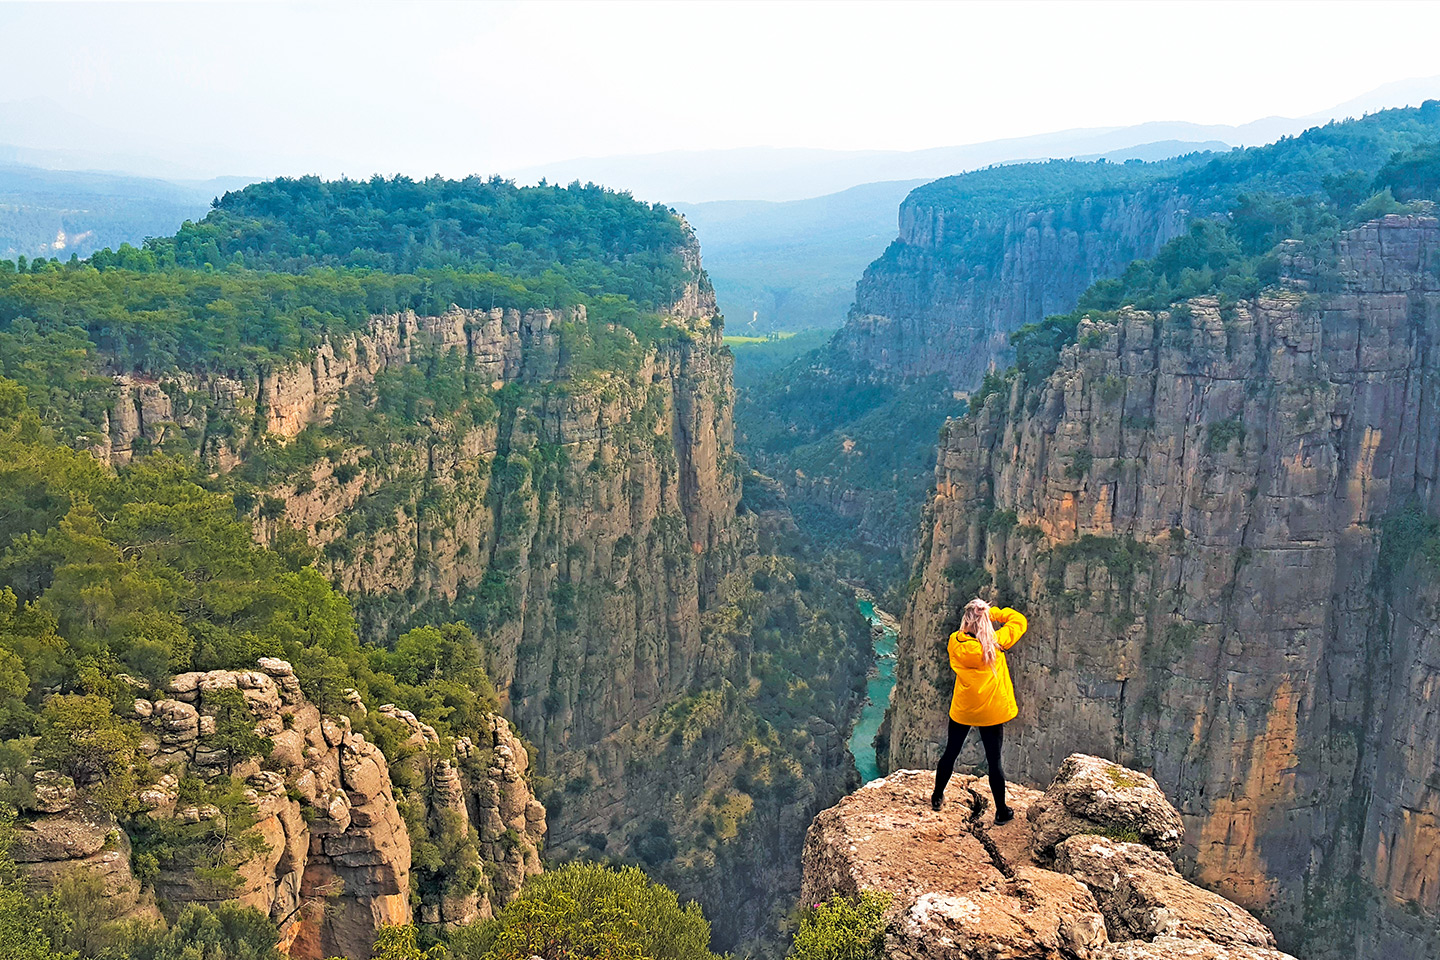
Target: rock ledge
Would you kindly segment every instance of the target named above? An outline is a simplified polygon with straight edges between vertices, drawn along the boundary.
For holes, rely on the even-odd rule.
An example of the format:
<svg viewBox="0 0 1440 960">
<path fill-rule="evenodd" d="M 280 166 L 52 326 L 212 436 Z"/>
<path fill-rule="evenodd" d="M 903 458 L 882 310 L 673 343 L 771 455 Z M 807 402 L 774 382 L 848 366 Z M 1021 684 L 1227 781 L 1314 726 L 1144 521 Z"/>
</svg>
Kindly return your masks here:
<svg viewBox="0 0 1440 960">
<path fill-rule="evenodd" d="M 988 784 L 981 778 L 956 777 L 941 812 L 929 809 L 933 772 L 902 770 L 870 783 L 814 819 L 805 843 L 802 902 L 813 905 L 836 893 L 853 896 L 866 889 L 891 894 L 885 956 L 899 960 L 991 960 L 1295 960 L 1277 949 L 1272 932 L 1241 907 L 1182 878 L 1167 855 L 1184 837 L 1180 817 L 1150 777 L 1095 757 L 1072 755 L 1045 793 L 1012 784 L 1009 801 L 1017 816 L 1004 826 L 995 826 Z"/>
</svg>

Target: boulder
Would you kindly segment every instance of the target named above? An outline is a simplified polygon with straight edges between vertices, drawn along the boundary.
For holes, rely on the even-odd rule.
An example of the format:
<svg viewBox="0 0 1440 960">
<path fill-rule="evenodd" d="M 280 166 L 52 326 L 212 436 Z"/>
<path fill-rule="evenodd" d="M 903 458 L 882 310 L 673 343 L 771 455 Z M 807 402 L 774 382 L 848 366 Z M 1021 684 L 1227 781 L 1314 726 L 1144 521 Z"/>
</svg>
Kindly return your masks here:
<svg viewBox="0 0 1440 960">
<path fill-rule="evenodd" d="M 1038 858 L 1047 859 L 1053 856 L 1056 844 L 1069 837 L 1081 834 L 1095 834 L 1142 843 L 1154 849 L 1168 852 L 1178 849 L 1184 837 L 1184 826 L 1179 814 L 1153 779 L 1144 773 L 1120 766 L 1103 758 L 1073 753 L 1063 763 L 1042 799 L 1030 807 L 1027 816 L 1030 823 L 1033 849 Z"/>
<path fill-rule="evenodd" d="M 31 809 L 44 814 L 56 814 L 69 810 L 76 798 L 76 788 L 73 779 L 56 771 L 42 770 L 35 773 L 32 779 L 34 797 L 30 805 Z"/>
<path fill-rule="evenodd" d="M 1093 960 L 1296 960 L 1293 956 L 1275 949 L 1243 944 L 1218 944 L 1213 942 L 1162 937 L 1152 941 L 1129 941 L 1111 944 L 1096 954 Z"/>
<path fill-rule="evenodd" d="M 1152 939 L 1160 937 L 1207 941 L 1220 944 L 1247 944 L 1263 947 L 1275 947 L 1273 933 L 1244 909 L 1218 895 L 1185 881 L 1164 854 L 1138 844 L 1116 842 L 1100 836 L 1077 835 L 1061 842 L 1055 847 L 1056 869 L 1083 882 L 1094 893 L 1113 939 Z"/>
</svg>

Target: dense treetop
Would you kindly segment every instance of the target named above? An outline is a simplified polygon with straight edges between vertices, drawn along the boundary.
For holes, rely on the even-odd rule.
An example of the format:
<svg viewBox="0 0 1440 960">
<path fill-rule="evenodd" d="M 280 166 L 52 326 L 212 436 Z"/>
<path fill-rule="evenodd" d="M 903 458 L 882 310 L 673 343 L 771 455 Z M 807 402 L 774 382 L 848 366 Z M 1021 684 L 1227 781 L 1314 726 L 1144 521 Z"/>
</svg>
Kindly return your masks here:
<svg viewBox="0 0 1440 960">
<path fill-rule="evenodd" d="M 995 166 L 933 181 L 910 192 L 905 205 L 941 209 L 958 224 L 1046 205 L 1056 205 L 1119 192 L 1133 192 L 1152 184 L 1171 184 L 1203 210 L 1224 210 L 1243 192 L 1266 191 L 1289 196 L 1321 194 L 1331 190 L 1369 187 L 1378 170 L 1395 154 L 1440 139 L 1440 101 L 1428 101 L 1420 107 L 1381 111 L 1357 120 L 1335 121 L 1265 145 L 1238 149 L 1223 154 L 1199 153 L 1157 162 L 1132 161 L 1117 163 L 1063 160 Z"/>
<path fill-rule="evenodd" d="M 963 227 L 967 221 L 1004 216 L 1030 205 L 1077 200 L 1118 192 L 1127 192 L 1167 178 L 1172 179 L 1182 172 L 1200 166 L 1212 155 L 1199 153 L 1156 162 L 1131 161 L 1118 163 L 1063 160 L 999 165 L 940 179 L 916 188 L 905 200 L 905 206 L 941 209 Z"/>
<path fill-rule="evenodd" d="M 518 187 L 506 179 L 471 177 L 458 181 L 435 178 L 419 181 L 400 176 L 388 180 L 377 176 L 366 181 L 281 178 L 225 194 L 203 221 L 185 224 L 175 236 L 147 244 L 159 262 L 193 267 L 232 263 L 238 255 L 246 265 L 295 272 L 322 265 L 366 268 L 403 274 L 438 267 L 479 268 L 531 279 L 560 270 L 585 294 L 617 293 L 653 310 L 676 301 L 685 280 L 680 250 L 690 239 L 684 226 L 666 206 L 641 204 L 627 195 L 592 185 Z"/>
<path fill-rule="evenodd" d="M 88 260 L 0 261 L 0 335 L 43 345 L 38 351 L 74 367 L 97 349 L 113 368 L 156 374 L 176 368 L 245 371 L 270 360 L 296 357 L 333 332 L 360 328 L 370 315 L 408 309 L 433 316 L 449 308 L 558 308 L 585 303 L 594 319 L 622 324 L 646 343 L 664 334 L 654 316 L 679 299 L 687 283 L 699 281 L 683 254 L 691 238 L 683 222 L 667 209 L 591 185 L 521 187 L 499 179 L 326 181 L 310 177 L 257 184 L 225 195 L 203 221 L 185 224 L 175 236 L 98 252 Z M 25 382 L 37 402 L 54 381 L 25 376 L 8 341 L 0 343 L 0 373 Z"/>
<path fill-rule="evenodd" d="M 1195 194 L 1207 216 L 1193 220 L 1187 232 L 1166 244 L 1152 259 L 1133 261 L 1119 278 L 1099 280 L 1081 295 L 1074 311 L 1029 324 L 1013 334 L 1018 372 L 1033 385 L 1052 372 L 1064 346 L 1075 341 L 1081 318 L 1102 315 L 1126 305 L 1161 311 L 1192 297 L 1215 294 L 1224 302 L 1252 297 L 1283 279 L 1276 247 L 1283 240 L 1297 240 L 1324 259 L 1324 243 L 1344 229 L 1392 213 L 1431 213 L 1440 197 L 1440 101 L 1427 101 L 1422 107 L 1384 111 L 1359 120 L 1328 124 L 1266 146 L 1235 151 L 1179 178 L 1179 189 Z M 971 405 L 976 410 L 984 396 L 1000 388 L 1001 378 L 991 375 Z"/>
</svg>

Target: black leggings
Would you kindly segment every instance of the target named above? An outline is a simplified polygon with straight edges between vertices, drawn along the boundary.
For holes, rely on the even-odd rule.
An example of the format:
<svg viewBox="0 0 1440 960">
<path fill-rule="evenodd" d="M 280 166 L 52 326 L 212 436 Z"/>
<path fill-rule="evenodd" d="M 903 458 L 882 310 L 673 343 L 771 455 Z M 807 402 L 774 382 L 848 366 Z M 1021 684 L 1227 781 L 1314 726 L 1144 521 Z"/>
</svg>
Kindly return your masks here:
<svg viewBox="0 0 1440 960">
<path fill-rule="evenodd" d="M 978 727 L 988 766 L 988 776 L 997 811 L 1005 809 L 1005 781 L 1001 763 L 1001 751 L 1003 740 L 1003 724 Z M 937 765 L 934 795 L 938 798 L 942 797 L 953 772 L 954 766 L 971 726 L 949 720 L 947 745 Z"/>
</svg>

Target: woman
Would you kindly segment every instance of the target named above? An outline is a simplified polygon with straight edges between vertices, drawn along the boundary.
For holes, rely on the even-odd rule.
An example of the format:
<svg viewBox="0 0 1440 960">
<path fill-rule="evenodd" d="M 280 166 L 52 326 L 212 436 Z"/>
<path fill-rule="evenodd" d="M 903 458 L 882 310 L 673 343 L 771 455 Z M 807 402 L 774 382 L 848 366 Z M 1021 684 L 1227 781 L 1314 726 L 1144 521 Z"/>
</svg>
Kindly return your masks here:
<svg viewBox="0 0 1440 960">
<path fill-rule="evenodd" d="M 950 636 L 948 644 L 949 660 L 956 677 L 949 717 L 947 744 L 937 767 L 931 808 L 941 810 L 944 792 L 965 739 L 972 726 L 979 728 L 989 771 L 989 780 L 996 807 L 995 824 L 1004 824 L 1014 817 L 1005 800 L 1005 782 L 1001 765 L 1003 725 L 1017 715 L 1018 711 L 1004 651 L 1012 647 L 1027 630 L 1026 617 L 1012 609 L 991 607 L 985 600 L 976 598 L 966 605 L 959 630 Z"/>
</svg>

